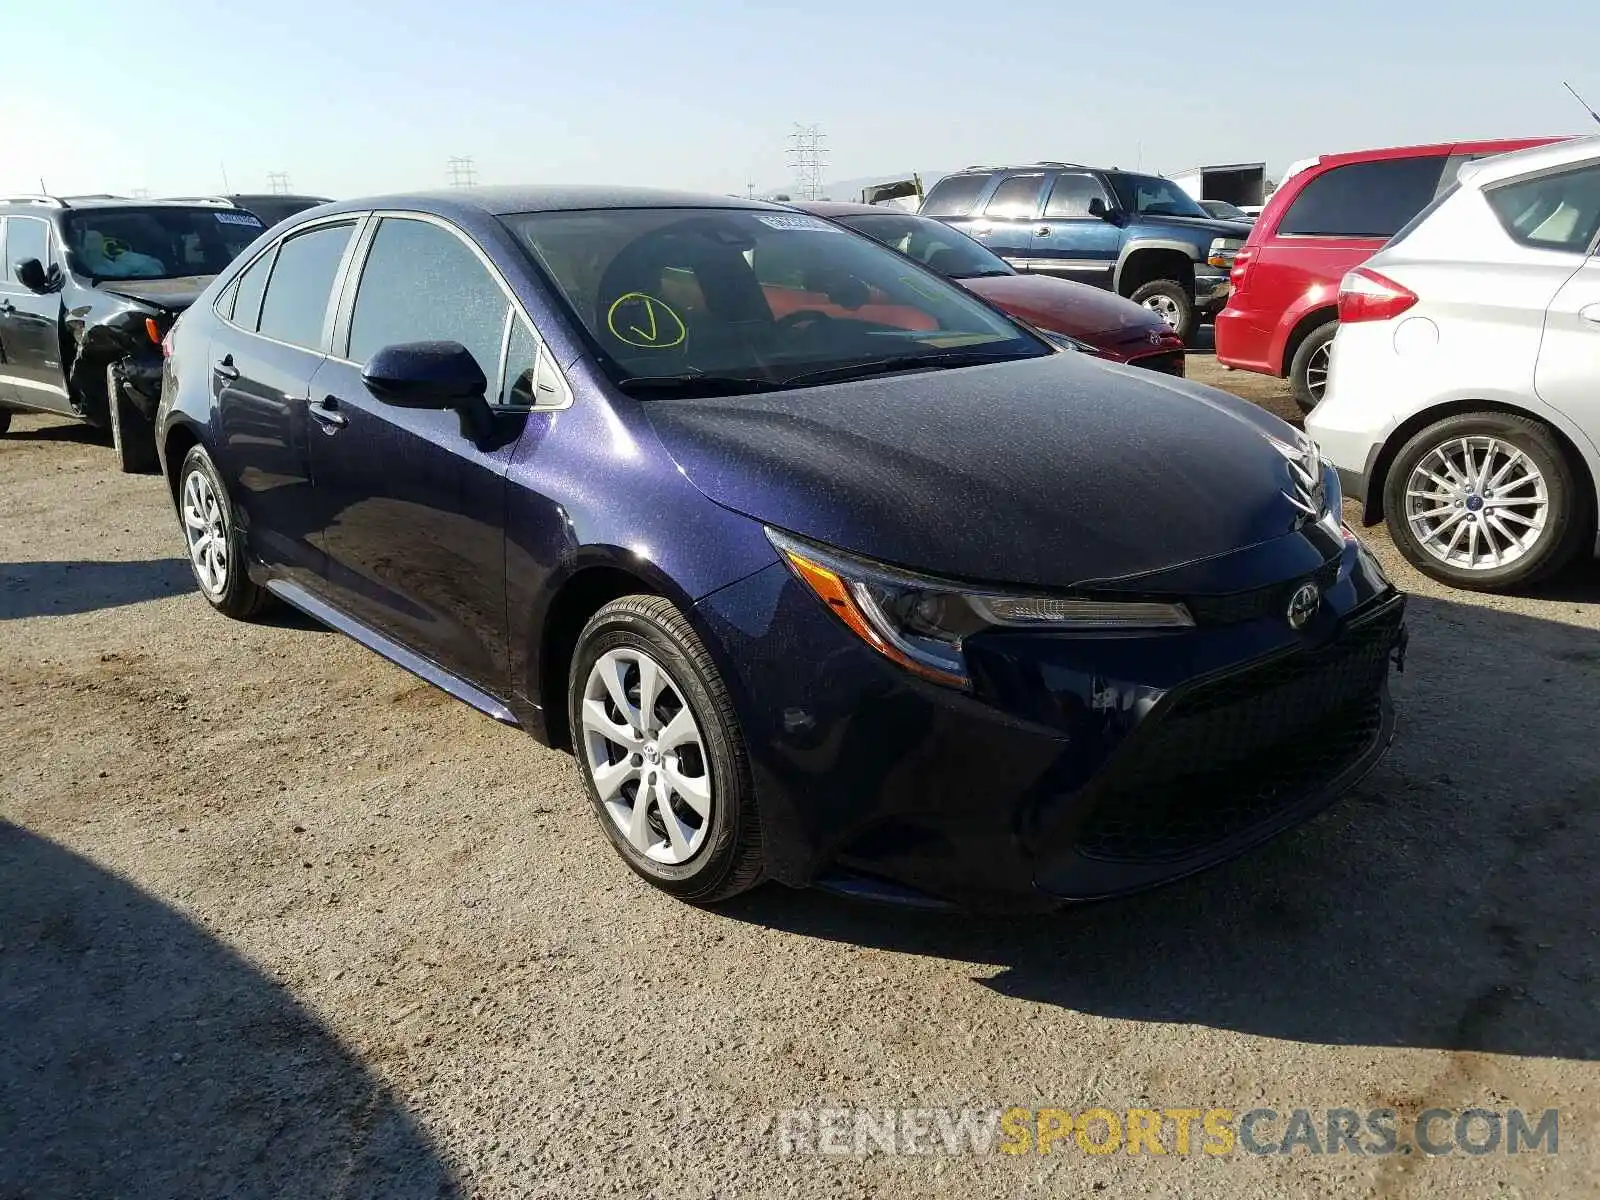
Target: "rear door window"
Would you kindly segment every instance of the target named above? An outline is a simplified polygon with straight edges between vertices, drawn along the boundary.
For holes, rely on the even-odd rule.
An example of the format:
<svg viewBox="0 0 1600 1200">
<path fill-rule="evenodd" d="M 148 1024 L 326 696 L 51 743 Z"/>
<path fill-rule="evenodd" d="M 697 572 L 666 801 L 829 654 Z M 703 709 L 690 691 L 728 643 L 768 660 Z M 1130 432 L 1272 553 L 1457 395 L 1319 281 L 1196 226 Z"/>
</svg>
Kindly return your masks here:
<svg viewBox="0 0 1600 1200">
<path fill-rule="evenodd" d="M 925 199 L 919 211 L 925 215 L 939 217 L 965 216 L 971 213 L 976 202 L 985 189 L 991 177 L 987 175 L 960 175 L 947 177 L 934 186 Z"/>
<path fill-rule="evenodd" d="M 258 326 L 263 298 L 275 254 L 269 251 L 256 260 L 241 276 L 234 289 L 230 315 L 234 323 L 251 332 L 255 332 Z"/>
<path fill-rule="evenodd" d="M 984 216 L 992 219 L 1009 220 L 1030 220 L 1039 212 L 1039 201 L 1045 178 L 1044 174 L 1013 175 L 1003 181 L 996 189 L 985 210 Z"/>
<path fill-rule="evenodd" d="M 311 350 L 321 350 L 325 321 L 334 284 L 354 227 L 354 222 L 322 227 L 288 238 L 279 248 L 261 307 L 258 331 L 263 336 Z"/>
<path fill-rule="evenodd" d="M 1352 163 L 1333 168 L 1309 181 L 1283 216 L 1277 231 L 1279 235 L 1375 238 L 1391 238 L 1428 205 L 1438 191 L 1447 156 L 1433 155 Z"/>
<path fill-rule="evenodd" d="M 1519 243 L 1531 247 L 1583 254 L 1588 252 L 1600 230 L 1600 167 L 1591 166 L 1501 185 L 1485 193 L 1488 203 L 1507 234 Z"/>
</svg>

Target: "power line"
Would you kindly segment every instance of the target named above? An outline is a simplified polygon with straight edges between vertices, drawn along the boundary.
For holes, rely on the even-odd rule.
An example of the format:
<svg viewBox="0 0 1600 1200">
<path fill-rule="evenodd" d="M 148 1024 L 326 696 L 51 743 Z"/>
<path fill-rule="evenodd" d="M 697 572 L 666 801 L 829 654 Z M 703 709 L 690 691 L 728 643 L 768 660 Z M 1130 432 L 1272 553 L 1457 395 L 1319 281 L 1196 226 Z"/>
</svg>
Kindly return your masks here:
<svg viewBox="0 0 1600 1200">
<path fill-rule="evenodd" d="M 460 188 L 471 188 L 477 186 L 477 175 L 472 156 L 453 156 L 448 161 L 447 167 L 450 177 L 449 182 L 451 187 Z"/>
<path fill-rule="evenodd" d="M 821 197 L 824 167 L 829 150 L 826 146 L 826 136 L 818 124 L 804 125 L 795 123 L 793 133 L 788 137 L 789 164 L 794 173 L 796 197 L 802 200 L 817 200 Z"/>
<path fill-rule="evenodd" d="M 275 195 L 287 195 L 290 191 L 290 184 L 289 175 L 285 172 L 268 172 L 269 191 Z"/>
</svg>

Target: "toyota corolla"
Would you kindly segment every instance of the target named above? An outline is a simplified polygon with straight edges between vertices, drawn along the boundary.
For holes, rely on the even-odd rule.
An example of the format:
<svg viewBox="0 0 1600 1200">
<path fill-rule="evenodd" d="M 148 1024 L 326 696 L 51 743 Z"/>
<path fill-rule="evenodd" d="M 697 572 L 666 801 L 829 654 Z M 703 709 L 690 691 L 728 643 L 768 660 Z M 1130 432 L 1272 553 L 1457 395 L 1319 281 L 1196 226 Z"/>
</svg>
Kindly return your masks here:
<svg viewBox="0 0 1600 1200">
<path fill-rule="evenodd" d="M 275 599 L 297 606 L 495 718 L 575 755 L 603 835 L 639 876 L 686 901 L 714 902 L 769 878 L 909 903 L 1044 906 L 1135 891 L 1219 862 L 1306 818 L 1373 766 L 1392 735 L 1387 673 L 1403 647 L 1403 600 L 1341 519 L 1337 474 L 1301 434 L 1249 404 L 1190 383 L 1057 350 L 923 266 L 830 222 L 759 202 L 633 190 L 482 190 L 340 203 L 275 227 L 222 274 L 168 336 L 158 442 L 200 593 L 224 615 L 247 618 Z M 793 290 L 829 298 L 826 312 L 789 304 Z"/>
</svg>

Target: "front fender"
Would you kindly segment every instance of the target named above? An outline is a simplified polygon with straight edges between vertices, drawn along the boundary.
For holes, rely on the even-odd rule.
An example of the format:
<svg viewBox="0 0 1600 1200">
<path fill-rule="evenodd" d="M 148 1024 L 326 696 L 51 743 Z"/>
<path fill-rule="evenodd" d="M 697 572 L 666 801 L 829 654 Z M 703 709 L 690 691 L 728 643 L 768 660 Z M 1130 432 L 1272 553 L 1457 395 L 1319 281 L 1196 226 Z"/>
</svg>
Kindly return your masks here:
<svg viewBox="0 0 1600 1200">
<path fill-rule="evenodd" d="M 1137 253 L 1148 251 L 1171 251 L 1181 253 L 1193 263 L 1199 261 L 1203 252 L 1190 243 L 1180 239 L 1161 237 L 1135 237 L 1126 241 L 1121 250 L 1114 269 L 1113 288 L 1120 293 L 1125 266 Z"/>
</svg>

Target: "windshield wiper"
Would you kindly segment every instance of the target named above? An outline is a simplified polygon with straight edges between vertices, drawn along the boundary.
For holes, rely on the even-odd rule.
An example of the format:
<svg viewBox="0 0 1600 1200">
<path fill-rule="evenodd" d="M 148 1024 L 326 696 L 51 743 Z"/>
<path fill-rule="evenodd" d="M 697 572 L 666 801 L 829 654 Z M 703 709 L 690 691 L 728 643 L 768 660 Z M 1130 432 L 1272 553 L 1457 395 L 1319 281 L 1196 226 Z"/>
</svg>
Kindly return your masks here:
<svg viewBox="0 0 1600 1200">
<path fill-rule="evenodd" d="M 770 381 L 756 378 L 687 372 L 673 375 L 632 377 L 618 382 L 616 386 L 627 394 L 645 396 L 663 396 L 732 395 L 774 390 L 779 386 Z"/>
<path fill-rule="evenodd" d="M 929 368 L 953 368 L 1019 360 L 1030 356 L 1008 352 L 948 351 L 900 355 L 854 363 L 820 370 L 803 372 L 783 378 L 778 386 L 789 387 L 847 381 L 879 375 Z"/>
</svg>

